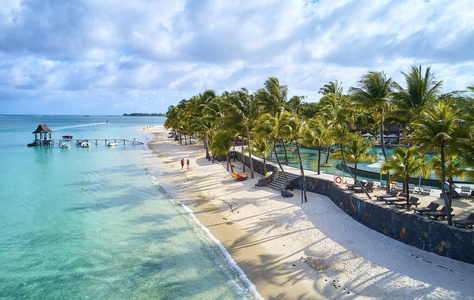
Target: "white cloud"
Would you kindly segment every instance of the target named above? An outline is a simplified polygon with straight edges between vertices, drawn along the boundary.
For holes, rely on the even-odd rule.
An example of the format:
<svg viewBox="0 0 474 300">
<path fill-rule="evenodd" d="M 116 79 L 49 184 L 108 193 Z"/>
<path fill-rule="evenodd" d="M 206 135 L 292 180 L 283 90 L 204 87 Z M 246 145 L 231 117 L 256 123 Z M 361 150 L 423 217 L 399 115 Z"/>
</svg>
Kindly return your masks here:
<svg viewBox="0 0 474 300">
<path fill-rule="evenodd" d="M 135 106 L 150 111 L 166 111 L 168 106 L 210 88 L 219 92 L 247 87 L 251 91 L 261 88 L 269 76 L 279 77 L 282 84 L 288 84 L 290 94 L 307 95 L 309 101 L 317 100 L 319 87 L 331 80 L 343 82 L 346 91 L 368 70 L 382 70 L 396 80 L 403 80 L 400 71 L 408 71 L 411 64 L 431 65 L 437 79 L 444 79 L 445 91 L 465 88 L 472 83 L 473 74 L 474 20 L 471 16 L 471 4 L 469 0 L 449 1 L 445 0 L 423 1 L 357 1 L 353 0 L 337 1 L 272 0 L 256 1 L 148 1 L 143 0 L 127 1 L 114 0 L 98 1 L 52 2 L 40 1 L 26 2 L 7 0 L 0 8 L 0 110 L 4 111 L 3 102 L 9 100 L 8 112 L 21 113 L 22 107 L 13 105 L 16 99 L 43 101 L 56 101 L 58 109 L 69 107 L 71 100 L 79 111 L 78 98 L 95 100 L 84 104 L 84 109 L 96 109 L 87 113 L 118 113 L 136 111 Z"/>
</svg>

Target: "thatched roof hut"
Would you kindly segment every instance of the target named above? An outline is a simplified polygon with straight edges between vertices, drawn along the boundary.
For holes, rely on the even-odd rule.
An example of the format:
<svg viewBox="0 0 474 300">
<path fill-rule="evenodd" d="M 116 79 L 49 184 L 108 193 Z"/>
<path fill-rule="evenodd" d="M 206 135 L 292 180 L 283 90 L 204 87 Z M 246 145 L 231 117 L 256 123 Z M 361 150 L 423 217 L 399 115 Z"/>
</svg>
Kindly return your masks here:
<svg viewBox="0 0 474 300">
<path fill-rule="evenodd" d="M 51 133 L 49 134 L 53 133 L 53 131 L 49 129 L 47 125 L 46 124 L 42 124 L 37 127 L 37 129 L 33 132 L 32 133 L 34 134 L 41 133 L 39 134 L 44 133 Z"/>
</svg>

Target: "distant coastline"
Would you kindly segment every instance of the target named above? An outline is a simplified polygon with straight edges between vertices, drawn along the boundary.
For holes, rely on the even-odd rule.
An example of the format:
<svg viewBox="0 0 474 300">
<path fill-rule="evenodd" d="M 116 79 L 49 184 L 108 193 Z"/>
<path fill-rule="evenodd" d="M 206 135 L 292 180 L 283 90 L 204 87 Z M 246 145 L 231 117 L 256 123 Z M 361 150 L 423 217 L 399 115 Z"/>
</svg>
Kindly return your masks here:
<svg viewBox="0 0 474 300">
<path fill-rule="evenodd" d="M 166 115 L 162 113 L 132 113 L 130 114 L 124 113 L 123 116 L 133 116 L 144 117 L 142 116 L 149 117 L 165 117 Z"/>
</svg>

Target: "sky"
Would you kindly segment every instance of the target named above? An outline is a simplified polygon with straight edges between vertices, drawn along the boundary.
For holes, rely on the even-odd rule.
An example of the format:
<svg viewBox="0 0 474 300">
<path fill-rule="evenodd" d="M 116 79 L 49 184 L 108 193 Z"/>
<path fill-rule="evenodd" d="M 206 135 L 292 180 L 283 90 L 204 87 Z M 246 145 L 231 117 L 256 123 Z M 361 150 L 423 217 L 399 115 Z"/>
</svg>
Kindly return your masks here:
<svg viewBox="0 0 474 300">
<path fill-rule="evenodd" d="M 289 95 L 307 96 L 306 102 L 319 101 L 318 89 L 330 81 L 339 80 L 347 92 L 367 71 L 381 71 L 405 87 L 402 72 L 409 72 L 411 65 L 430 66 L 435 78 L 444 82 L 442 92 L 461 90 L 474 83 L 474 9 L 471 0 L 384 0 L 321 0 L 317 1 L 299 0 L 224 1 L 190 0 L 157 1 L 145 0 L 2 0 L 0 7 L 0 114 L 118 114 L 138 112 L 166 113 L 168 107 L 210 89 L 220 93 L 246 87 L 250 92 L 260 89 L 269 77 L 277 77 L 282 85 L 288 85 Z"/>
</svg>

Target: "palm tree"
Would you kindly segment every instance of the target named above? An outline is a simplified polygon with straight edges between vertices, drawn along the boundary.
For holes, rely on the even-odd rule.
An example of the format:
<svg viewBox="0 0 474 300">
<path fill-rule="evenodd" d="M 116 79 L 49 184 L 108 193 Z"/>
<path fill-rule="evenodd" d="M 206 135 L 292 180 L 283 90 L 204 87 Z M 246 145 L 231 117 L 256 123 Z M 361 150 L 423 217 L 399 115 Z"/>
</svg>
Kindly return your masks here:
<svg viewBox="0 0 474 300">
<path fill-rule="evenodd" d="M 229 164 L 231 172 L 233 172 L 233 168 L 230 159 L 229 153 L 232 146 L 231 135 L 232 134 L 228 131 L 218 131 L 215 135 L 213 140 L 210 146 L 213 156 L 226 155 L 227 165 L 227 171 L 229 171 Z"/>
<path fill-rule="evenodd" d="M 285 104 L 287 103 L 288 87 L 285 85 L 281 85 L 278 78 L 274 77 L 270 77 L 264 84 L 264 88 L 257 91 L 256 94 L 256 99 L 258 103 L 263 109 L 263 113 L 268 113 L 277 118 L 282 114 L 285 109 Z M 288 162 L 288 157 L 286 149 L 286 144 L 284 140 L 282 140 L 282 144 L 284 151 L 285 158 L 285 162 Z"/>
<path fill-rule="evenodd" d="M 253 127 L 256 120 L 256 117 L 259 111 L 254 95 L 249 93 L 246 88 L 243 88 L 238 91 L 232 93 L 226 98 L 227 100 L 226 104 L 224 105 L 226 110 L 225 117 L 226 115 L 228 126 L 237 125 L 237 124 L 241 126 L 243 131 L 244 131 L 249 144 L 251 139 L 250 130 Z M 249 157 L 251 172 L 251 178 L 254 178 L 254 174 L 251 151 L 249 153 Z M 242 157 L 245 171 L 245 160 L 243 155 Z M 244 138 L 241 140 L 244 141 Z"/>
<path fill-rule="evenodd" d="M 459 177 L 457 178 L 463 179 L 467 172 L 464 168 L 465 164 L 457 155 L 447 156 L 445 170 L 449 185 L 448 200 L 450 208 L 452 205 L 452 199 L 454 188 L 454 177 Z M 440 156 L 434 156 L 430 162 L 430 168 L 434 170 L 436 175 L 441 179 L 441 160 Z M 442 189 L 445 191 L 445 188 Z"/>
<path fill-rule="evenodd" d="M 302 179 L 302 183 L 301 187 L 302 191 L 302 203 L 307 201 L 306 189 L 306 185 L 304 171 L 299 146 L 300 142 L 300 138 L 304 135 L 304 131 L 307 129 L 307 125 L 305 121 L 300 121 L 298 117 L 295 113 L 283 112 L 278 120 L 276 128 L 277 132 L 280 137 L 286 138 L 295 142 L 296 147 L 296 151 L 298 155 L 299 162 Z"/>
<path fill-rule="evenodd" d="M 264 167 L 264 171 L 265 175 L 267 173 L 266 164 L 266 158 L 273 148 L 273 144 L 271 143 L 267 143 L 266 139 L 261 139 L 257 140 L 255 139 L 251 141 L 251 145 L 250 150 L 255 154 L 262 157 L 263 159 Z"/>
<path fill-rule="evenodd" d="M 408 195 L 406 197 L 407 201 L 407 210 L 410 210 L 410 204 L 409 200 L 410 196 L 409 191 L 408 184 L 411 177 L 417 174 L 426 175 L 426 165 L 425 161 L 422 156 L 419 155 L 418 148 L 417 146 L 413 146 L 409 148 L 399 147 L 395 148 L 393 153 L 385 162 L 382 167 L 382 171 L 392 171 L 393 173 L 391 179 L 391 181 L 401 177 L 404 181 L 404 189 Z"/>
<path fill-rule="evenodd" d="M 330 128 L 323 123 L 324 119 L 320 118 L 318 119 L 311 119 L 308 123 L 308 129 L 304 133 L 301 143 L 306 146 L 309 147 L 317 146 L 318 150 L 318 175 L 320 175 L 321 158 L 321 154 L 324 144 L 329 146 L 333 144 L 333 140 L 330 133 L 331 133 Z"/>
<path fill-rule="evenodd" d="M 406 85 L 406 89 L 402 88 L 399 84 L 394 83 L 394 88 L 397 92 L 392 93 L 393 103 L 397 108 L 396 112 L 396 116 L 401 120 L 409 121 L 412 117 L 420 114 L 425 106 L 433 102 L 437 93 L 442 86 L 442 81 L 436 81 L 434 76 L 431 72 L 431 67 L 426 68 L 424 73 L 421 66 L 411 66 L 411 72 L 407 74 L 408 73 L 401 72 L 405 79 Z"/>
<path fill-rule="evenodd" d="M 278 125 L 278 118 L 275 117 L 267 113 L 261 115 L 256 124 L 254 128 L 255 132 L 255 139 L 265 139 L 268 137 L 273 145 L 273 149 L 275 154 L 275 158 L 284 176 L 288 186 L 292 189 L 291 184 L 281 164 L 279 159 L 278 154 L 276 147 L 276 141 L 278 137 L 277 127 Z"/>
<path fill-rule="evenodd" d="M 383 72 L 369 72 L 362 77 L 358 84 L 358 87 L 352 87 L 350 91 L 356 101 L 369 112 L 376 111 L 379 113 L 380 119 L 380 133 L 382 150 L 385 161 L 387 159 L 387 155 L 384 143 L 384 119 L 385 115 L 384 112 L 389 109 L 390 96 L 393 84 L 391 78 L 387 78 Z M 390 192 L 390 185 L 387 183 L 387 191 Z M 389 181 L 390 174 L 386 173 Z"/>
<path fill-rule="evenodd" d="M 369 162 L 367 161 L 375 162 L 375 159 L 379 158 L 379 156 L 375 154 L 368 153 L 374 143 L 366 139 L 359 135 L 354 135 L 354 137 L 351 141 L 346 149 L 340 152 L 336 152 L 332 155 L 331 159 L 342 159 L 342 152 L 344 155 L 347 161 L 354 163 L 354 175 L 357 179 L 357 166 L 359 162 Z"/>
<path fill-rule="evenodd" d="M 331 134 L 334 139 L 335 143 L 340 146 L 340 153 L 342 161 L 342 166 L 346 168 L 347 171 L 354 180 L 354 183 L 360 186 L 370 200 L 371 198 L 367 191 L 352 173 L 350 169 L 348 168 L 344 153 L 345 147 L 352 139 L 352 134 L 349 132 L 347 124 L 342 123 L 343 119 L 340 121 L 342 122 L 335 125 L 334 129 L 332 129 Z"/>
<path fill-rule="evenodd" d="M 452 103 L 440 101 L 433 106 L 429 106 L 423 114 L 413 120 L 412 125 L 415 129 L 409 140 L 412 143 L 418 143 L 424 152 L 435 151 L 440 154 L 441 170 L 441 184 L 443 190 L 446 183 L 446 152 L 451 152 L 450 145 L 456 145 L 458 137 L 458 130 L 463 121 L 460 119 L 461 115 L 459 110 L 454 109 Z M 452 225 L 452 220 L 449 208 L 447 211 L 447 217 L 449 225 Z M 445 193 L 443 193 L 444 202 L 446 207 L 450 208 L 449 202 Z"/>
</svg>

